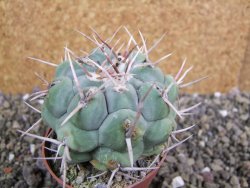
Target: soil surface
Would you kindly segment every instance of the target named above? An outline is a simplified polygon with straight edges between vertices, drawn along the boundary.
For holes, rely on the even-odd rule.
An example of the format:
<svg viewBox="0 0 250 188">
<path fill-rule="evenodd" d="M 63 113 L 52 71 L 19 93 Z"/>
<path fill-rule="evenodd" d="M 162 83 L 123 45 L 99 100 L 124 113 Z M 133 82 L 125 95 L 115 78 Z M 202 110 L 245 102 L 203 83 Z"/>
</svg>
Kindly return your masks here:
<svg viewBox="0 0 250 188">
<path fill-rule="evenodd" d="M 197 126 L 188 132 L 177 135 L 177 139 L 181 140 L 192 134 L 192 138 L 174 150 L 170 151 L 166 161 L 151 185 L 152 188 L 184 187 L 197 188 L 195 187 L 216 188 L 234 188 L 241 187 L 246 188 L 250 186 L 250 93 L 243 93 L 236 90 L 226 94 L 215 93 L 211 95 L 200 95 L 196 94 L 192 95 L 183 94 L 180 98 L 179 102 L 182 109 L 191 106 L 200 102 L 203 103 L 195 110 L 193 110 L 194 114 L 178 120 L 179 129 L 187 127 L 196 124 Z M 40 160 L 35 158 L 40 157 L 40 151 L 41 141 L 28 137 L 21 138 L 21 134 L 16 130 L 26 130 L 36 121 L 40 118 L 39 114 L 30 109 L 23 103 L 23 99 L 28 96 L 16 95 L 13 96 L 0 94 L 0 188 L 24 188 L 61 187 L 53 181 Z M 45 133 L 46 126 L 39 126 L 32 132 L 42 135 Z"/>
</svg>

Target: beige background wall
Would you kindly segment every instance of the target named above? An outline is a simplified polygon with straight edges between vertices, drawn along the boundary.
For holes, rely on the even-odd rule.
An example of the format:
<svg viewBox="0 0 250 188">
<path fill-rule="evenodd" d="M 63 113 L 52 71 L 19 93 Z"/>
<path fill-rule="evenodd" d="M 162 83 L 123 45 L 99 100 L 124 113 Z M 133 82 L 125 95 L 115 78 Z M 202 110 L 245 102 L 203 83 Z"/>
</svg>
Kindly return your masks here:
<svg viewBox="0 0 250 188">
<path fill-rule="evenodd" d="M 116 0 L 106 1 L 92 1 L 88 0 L 70 1 L 53 0 L 49 1 L 15 0 L 0 0 L 0 90 L 9 93 L 19 93 L 30 92 L 34 86 L 38 86 L 42 84 L 35 76 L 34 72 L 38 72 L 50 81 L 53 74 L 53 68 L 30 61 L 26 57 L 31 56 L 58 63 L 63 55 L 63 48 L 66 44 L 80 56 L 80 49 L 88 51 L 94 46 L 73 30 L 75 29 L 91 34 L 90 26 L 94 28 L 105 38 L 109 37 L 120 25 L 127 26 L 139 41 L 137 29 L 141 30 L 147 40 L 149 46 L 166 31 L 166 36 L 158 48 L 151 55 L 152 59 L 156 59 L 172 51 L 174 55 L 161 65 L 165 72 L 175 74 L 180 66 L 183 59 L 187 56 L 188 66 L 195 65 L 192 73 L 187 77 L 187 81 L 209 74 L 210 78 L 186 91 L 191 92 L 209 93 L 216 91 L 226 92 L 239 85 L 242 90 L 250 90 L 250 62 L 248 42 L 248 35 L 250 24 L 250 0 L 222 0 L 214 1 L 176 0 L 163 0 L 155 1 L 151 0 L 123 1 Z"/>
</svg>

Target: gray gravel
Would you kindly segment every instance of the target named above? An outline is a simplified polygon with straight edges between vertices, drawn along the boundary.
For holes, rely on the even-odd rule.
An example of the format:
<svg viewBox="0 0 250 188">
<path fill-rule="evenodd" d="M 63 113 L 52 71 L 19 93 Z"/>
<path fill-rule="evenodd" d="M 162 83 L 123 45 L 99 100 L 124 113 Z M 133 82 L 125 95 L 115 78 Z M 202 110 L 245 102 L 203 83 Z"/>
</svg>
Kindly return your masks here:
<svg viewBox="0 0 250 188">
<path fill-rule="evenodd" d="M 39 160 L 34 159 L 40 156 L 40 150 L 41 142 L 30 137 L 25 137 L 21 138 L 21 134 L 16 131 L 19 130 L 25 130 L 29 128 L 32 124 L 40 118 L 40 115 L 29 108 L 23 103 L 23 95 L 17 95 L 14 96 L 10 95 L 4 95 L 0 92 L 0 188 L 21 188 L 56 187 L 57 185 L 51 178 L 50 176 L 44 169 L 43 163 Z M 44 133 L 46 128 L 45 126 L 40 126 L 32 132 L 40 135 Z"/>
<path fill-rule="evenodd" d="M 178 187 L 179 184 L 183 187 L 227 188 L 250 187 L 250 93 L 241 93 L 235 90 L 227 94 L 216 93 L 211 95 L 189 95 L 185 94 L 180 97 L 180 105 L 182 109 L 202 101 L 202 104 L 195 110 L 195 114 L 184 118 L 183 120 L 179 120 L 179 128 L 187 127 L 195 123 L 198 125 L 187 133 L 183 133 L 177 136 L 179 140 L 183 139 L 193 133 L 192 138 L 182 145 L 170 152 L 166 162 L 160 170 L 151 187 Z M 0 188 L 59 187 L 49 176 L 40 160 L 33 159 L 40 156 L 40 141 L 28 137 L 20 138 L 20 133 L 17 132 L 18 129 L 24 130 L 28 129 L 30 125 L 40 118 L 39 114 L 31 110 L 22 101 L 24 96 L 18 95 L 4 95 L 0 93 Z M 44 134 L 45 126 L 36 128 L 33 133 Z"/>
<path fill-rule="evenodd" d="M 179 176 L 183 179 L 185 184 L 183 187 L 227 188 L 231 187 L 235 188 L 240 187 L 250 187 L 250 122 L 249 118 L 250 112 L 250 93 L 240 93 L 236 90 L 224 95 L 217 93 L 210 95 L 186 95 L 181 97 L 180 104 L 183 108 L 196 104 L 198 101 L 203 103 L 195 111 L 194 115 L 187 117 L 183 120 L 179 120 L 179 128 L 183 128 L 196 123 L 197 127 L 190 131 L 194 136 L 188 141 L 173 151 L 169 153 L 167 161 L 161 169 L 156 177 L 152 187 L 173 187 L 173 179 Z M 180 135 L 181 140 L 188 135 L 188 132 L 186 136 L 185 134 Z"/>
</svg>

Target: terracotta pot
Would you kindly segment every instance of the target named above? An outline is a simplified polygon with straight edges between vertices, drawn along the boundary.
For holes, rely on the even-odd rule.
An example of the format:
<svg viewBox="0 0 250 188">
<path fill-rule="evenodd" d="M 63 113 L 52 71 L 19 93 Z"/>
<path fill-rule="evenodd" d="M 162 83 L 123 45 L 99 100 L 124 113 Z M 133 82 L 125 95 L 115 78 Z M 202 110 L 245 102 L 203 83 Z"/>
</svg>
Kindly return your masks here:
<svg viewBox="0 0 250 188">
<path fill-rule="evenodd" d="M 153 170 L 149 173 L 148 173 L 146 177 L 140 181 L 133 184 L 127 187 L 128 188 L 147 188 L 150 184 L 158 172 L 159 168 L 154 170 Z M 43 162 L 45 166 L 53 178 L 61 185 L 63 185 L 63 180 L 58 177 L 57 176 L 51 168 L 51 165 L 49 160 L 43 159 Z M 42 145 L 42 158 L 45 158 L 51 155 L 51 153 L 49 150 L 45 149 L 45 147 L 49 148 L 50 147 L 50 143 L 45 141 Z M 164 156 L 161 160 L 158 166 L 160 167 L 162 165 L 166 158 L 166 155 L 164 155 Z M 48 137 L 48 136 L 52 131 L 52 129 L 50 129 L 46 132 L 45 136 Z M 71 186 L 66 184 L 66 188 L 74 188 Z"/>
</svg>

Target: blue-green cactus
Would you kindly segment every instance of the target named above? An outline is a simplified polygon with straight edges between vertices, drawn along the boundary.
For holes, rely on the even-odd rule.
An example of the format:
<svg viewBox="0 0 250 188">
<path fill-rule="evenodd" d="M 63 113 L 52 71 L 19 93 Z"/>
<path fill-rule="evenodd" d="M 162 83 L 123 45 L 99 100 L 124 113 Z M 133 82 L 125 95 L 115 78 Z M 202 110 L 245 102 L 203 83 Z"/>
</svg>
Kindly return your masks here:
<svg viewBox="0 0 250 188">
<path fill-rule="evenodd" d="M 133 156 L 134 161 L 141 157 L 157 154 L 161 152 L 171 133 L 176 128 L 176 124 L 175 120 L 176 114 L 174 110 L 166 101 L 167 99 L 174 107 L 178 94 L 178 87 L 176 81 L 172 76 L 163 74 L 163 72 L 147 59 L 146 55 L 134 48 L 129 54 L 125 55 L 115 54 L 108 46 L 103 43 L 101 47 L 95 48 L 90 55 L 74 60 L 67 58 L 57 66 L 53 83 L 50 87 L 42 107 L 42 118 L 45 123 L 55 131 L 58 140 L 65 143 L 69 150 L 71 162 L 76 163 L 89 161 L 97 168 L 102 170 L 107 169 L 112 169 L 119 165 L 125 167 L 130 165 L 130 161 L 126 139 L 129 135 L 132 144 Z M 131 130 L 131 134 L 126 134 Z"/>
</svg>

